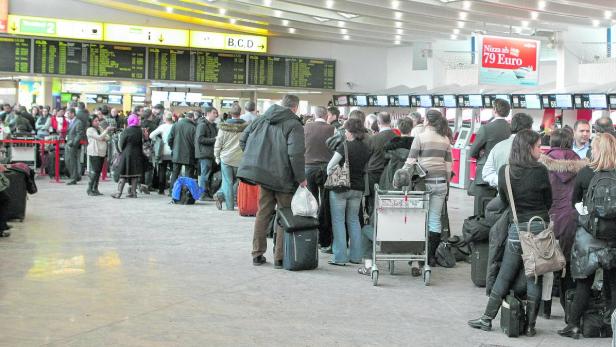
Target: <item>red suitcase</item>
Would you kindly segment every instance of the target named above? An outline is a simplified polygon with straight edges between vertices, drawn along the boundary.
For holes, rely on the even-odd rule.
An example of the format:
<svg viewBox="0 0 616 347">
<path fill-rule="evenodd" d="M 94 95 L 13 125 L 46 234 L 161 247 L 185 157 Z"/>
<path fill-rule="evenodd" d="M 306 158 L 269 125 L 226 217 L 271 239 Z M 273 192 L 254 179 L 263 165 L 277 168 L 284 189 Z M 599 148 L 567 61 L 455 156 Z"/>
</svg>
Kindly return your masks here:
<svg viewBox="0 0 616 347">
<path fill-rule="evenodd" d="M 259 188 L 257 185 L 250 185 L 241 181 L 239 184 L 237 196 L 238 202 L 238 207 L 240 216 L 256 216 L 258 210 L 258 206 Z"/>
</svg>

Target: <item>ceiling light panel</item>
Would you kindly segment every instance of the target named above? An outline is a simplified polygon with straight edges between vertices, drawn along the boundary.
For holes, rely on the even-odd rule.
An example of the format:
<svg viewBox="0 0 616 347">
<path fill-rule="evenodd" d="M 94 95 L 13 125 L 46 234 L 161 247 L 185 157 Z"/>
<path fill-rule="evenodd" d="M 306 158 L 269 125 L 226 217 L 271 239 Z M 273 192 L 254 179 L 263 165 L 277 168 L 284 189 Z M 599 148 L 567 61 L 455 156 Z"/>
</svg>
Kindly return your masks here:
<svg viewBox="0 0 616 347">
<path fill-rule="evenodd" d="M 326 0 L 325 2 L 325 6 L 328 8 L 332 8 L 334 6 L 335 2 L 332 0 Z"/>
<path fill-rule="evenodd" d="M 314 19 L 322 23 L 325 22 L 329 21 L 331 19 L 321 17 L 313 16 Z"/>
<path fill-rule="evenodd" d="M 337 12 L 339 15 L 347 19 L 353 19 L 359 17 L 359 15 L 349 13 L 345 12 Z"/>
</svg>

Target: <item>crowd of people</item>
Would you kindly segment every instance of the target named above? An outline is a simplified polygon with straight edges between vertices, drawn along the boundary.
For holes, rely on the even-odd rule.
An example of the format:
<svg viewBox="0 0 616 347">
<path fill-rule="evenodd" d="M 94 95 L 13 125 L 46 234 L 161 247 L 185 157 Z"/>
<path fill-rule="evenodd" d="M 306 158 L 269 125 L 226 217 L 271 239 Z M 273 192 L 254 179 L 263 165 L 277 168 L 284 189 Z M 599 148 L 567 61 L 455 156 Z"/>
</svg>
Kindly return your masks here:
<svg viewBox="0 0 616 347">
<path fill-rule="evenodd" d="M 0 124 L 14 132 L 29 132 L 41 137 L 57 134 L 66 140 L 65 155 L 71 185 L 76 185 L 81 176 L 80 152 L 85 143 L 89 164 L 88 196 L 100 196 L 99 182 L 102 171 L 109 166 L 118 176 L 118 191 L 111 197 L 121 199 L 125 185 L 130 185 L 126 197 L 136 198 L 138 190 L 146 194 L 155 189 L 162 195 L 181 176 L 194 178 L 205 193 L 201 199 L 215 202 L 218 209 L 235 210 L 239 181 L 259 186 L 258 207 L 254 227 L 252 263 L 257 266 L 266 263 L 267 235 L 271 228 L 271 219 L 277 208 L 289 207 L 297 187 L 306 187 L 319 202 L 319 243 L 321 252 L 332 255 L 329 264 L 339 266 L 359 264 L 359 274 L 370 274 L 372 241 L 361 230 L 373 223 L 375 183 L 390 189 L 392 177 L 396 171 L 417 164 L 427 173 L 422 183 L 430 192 L 427 229 L 428 263 L 434 267 L 436 250 L 443 237 L 442 213 L 446 205 L 452 171 L 452 132 L 445 117 L 436 109 L 428 110 L 423 118 L 418 112 L 394 121 L 388 112 L 367 115 L 356 109 L 343 119 L 337 107 L 315 107 L 313 117 L 305 119 L 298 116 L 299 97 L 287 94 L 280 102 L 258 116 L 255 102 L 235 103 L 224 120 L 216 108 L 208 106 L 176 116 L 160 104 L 148 109 L 137 105 L 125 119 L 115 109 L 102 106 L 90 115 L 82 102 L 55 110 L 34 107 L 30 114 L 22 106 L 14 113 L 8 104 L 0 115 Z M 594 176 L 616 170 L 616 140 L 610 117 L 599 118 L 594 126 L 596 134 L 591 142 L 592 125 L 584 120 L 550 133 L 549 150 L 544 153 L 540 134 L 532 130 L 533 120 L 528 114 L 517 113 L 507 122 L 511 109 L 507 101 L 495 100 L 494 118 L 480 128 L 470 154 L 478 159 L 477 176 L 469 192 L 476 197 L 475 208 L 477 214 L 492 215 L 492 224 L 502 225 L 495 235 L 502 239 L 500 257 L 490 260 L 497 265 L 489 276 L 488 301 L 483 315 L 467 323 L 474 328 L 489 330 L 505 296 L 513 289 L 527 301 L 525 335 L 534 336 L 539 308 L 547 294 L 542 292 L 544 276 L 533 279 L 525 278 L 519 229 L 536 234 L 544 230 L 546 223 L 553 222 L 555 235 L 567 260 L 566 269 L 550 278 L 559 278 L 560 300 L 564 309 L 566 290 L 576 289 L 567 324 L 558 334 L 575 338 L 580 336 L 580 320 L 590 302 L 596 270 L 602 269 L 603 289 L 609 314 L 616 308 L 616 267 L 610 267 L 609 262 L 593 263 L 587 259 L 591 251 L 578 242 L 578 235 L 594 227 L 585 218 L 586 196 Z M 350 185 L 343 188 L 325 189 L 326 180 L 337 168 L 347 165 Z M 273 262 L 275 268 L 283 268 L 283 232 L 277 230 Z M 210 184 L 212 175 L 221 171 L 222 186 L 217 190 Z M 602 247 L 609 256 L 616 245 L 616 236 Z M 609 220 L 606 228 L 616 235 L 616 224 Z M 420 264 L 414 263 L 413 276 L 421 275 Z"/>
</svg>

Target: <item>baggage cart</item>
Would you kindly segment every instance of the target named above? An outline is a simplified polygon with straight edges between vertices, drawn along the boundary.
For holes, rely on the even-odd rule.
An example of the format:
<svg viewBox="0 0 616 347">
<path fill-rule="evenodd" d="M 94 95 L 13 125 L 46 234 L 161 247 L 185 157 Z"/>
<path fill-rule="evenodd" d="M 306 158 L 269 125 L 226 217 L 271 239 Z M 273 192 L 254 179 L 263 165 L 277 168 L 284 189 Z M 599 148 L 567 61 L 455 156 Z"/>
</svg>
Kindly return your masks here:
<svg viewBox="0 0 616 347">
<path fill-rule="evenodd" d="M 25 163 L 32 168 L 36 168 L 37 147 L 36 143 L 12 143 L 10 152 L 11 154 L 10 160 L 12 163 L 17 162 L 21 162 Z M 35 136 L 25 136 L 15 136 L 11 139 L 16 140 L 36 140 Z"/>
<path fill-rule="evenodd" d="M 428 246 L 428 239 L 427 216 L 429 205 L 429 191 L 394 191 L 380 190 L 377 183 L 375 187 L 375 216 L 374 221 L 372 263 L 371 273 L 373 285 L 378 285 L 379 271 L 377 261 L 388 261 L 390 274 L 393 274 L 396 260 L 405 262 L 420 261 L 424 263 L 422 275 L 425 286 L 430 285 L 431 269 L 427 262 Z"/>
</svg>

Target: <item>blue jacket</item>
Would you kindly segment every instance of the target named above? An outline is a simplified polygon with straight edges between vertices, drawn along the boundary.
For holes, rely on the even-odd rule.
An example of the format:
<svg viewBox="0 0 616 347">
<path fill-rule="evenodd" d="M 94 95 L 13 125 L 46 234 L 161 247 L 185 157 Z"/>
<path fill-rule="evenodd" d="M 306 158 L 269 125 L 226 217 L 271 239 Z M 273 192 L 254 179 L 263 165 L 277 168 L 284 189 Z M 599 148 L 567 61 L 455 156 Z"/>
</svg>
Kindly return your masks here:
<svg viewBox="0 0 616 347">
<path fill-rule="evenodd" d="M 172 192 L 172 199 L 178 201 L 181 195 L 182 187 L 186 186 L 195 200 L 199 200 L 204 192 L 204 190 L 200 187 L 199 187 L 196 179 L 189 178 L 189 177 L 182 176 L 177 178 L 176 182 L 174 184 Z"/>
</svg>

